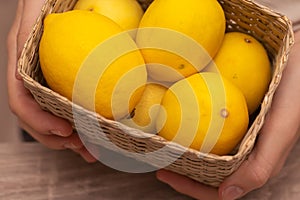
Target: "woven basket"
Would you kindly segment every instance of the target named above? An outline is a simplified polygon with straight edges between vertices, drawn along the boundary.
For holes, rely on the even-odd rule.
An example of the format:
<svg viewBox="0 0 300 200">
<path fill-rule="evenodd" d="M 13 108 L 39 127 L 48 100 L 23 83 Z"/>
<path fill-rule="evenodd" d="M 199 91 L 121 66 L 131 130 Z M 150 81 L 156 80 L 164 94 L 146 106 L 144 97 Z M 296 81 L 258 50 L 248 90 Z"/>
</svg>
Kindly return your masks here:
<svg viewBox="0 0 300 200">
<path fill-rule="evenodd" d="M 291 47 L 294 42 L 293 37 L 293 33 L 290 21 L 286 17 L 267 8 L 256 4 L 249 0 L 219 0 L 227 18 L 227 31 L 238 31 L 250 34 L 260 41 L 265 47 L 269 54 L 273 69 L 273 74 L 269 89 L 263 100 L 259 111 L 255 116 L 247 133 L 234 154 L 225 156 L 219 156 L 211 154 L 203 154 L 197 151 L 185 148 L 177 144 L 168 141 L 156 135 L 150 135 L 139 130 L 133 129 L 114 121 L 108 120 L 97 114 L 84 109 L 56 93 L 47 87 L 40 69 L 38 51 L 39 42 L 43 31 L 43 20 L 46 15 L 50 13 L 67 11 L 72 9 L 77 0 L 47 0 L 24 48 L 18 64 L 18 70 L 24 80 L 25 87 L 29 89 L 42 108 L 60 117 L 67 119 L 75 126 L 73 109 L 76 108 L 76 131 L 83 135 L 85 140 L 97 145 L 111 149 L 108 140 L 109 140 L 125 151 L 119 152 L 132 152 L 137 153 L 128 155 L 140 161 L 144 162 L 160 168 L 162 162 L 175 161 L 166 167 L 166 169 L 185 175 L 195 180 L 211 186 L 217 187 L 225 178 L 234 172 L 247 157 L 254 147 L 257 136 L 264 122 L 265 116 L 271 105 L 273 95 L 280 81 L 288 56 Z M 152 0 L 139 0 L 145 10 Z M 165 151 L 159 152 L 154 156 L 147 156 L 149 152 L 154 152 L 166 146 Z"/>
</svg>

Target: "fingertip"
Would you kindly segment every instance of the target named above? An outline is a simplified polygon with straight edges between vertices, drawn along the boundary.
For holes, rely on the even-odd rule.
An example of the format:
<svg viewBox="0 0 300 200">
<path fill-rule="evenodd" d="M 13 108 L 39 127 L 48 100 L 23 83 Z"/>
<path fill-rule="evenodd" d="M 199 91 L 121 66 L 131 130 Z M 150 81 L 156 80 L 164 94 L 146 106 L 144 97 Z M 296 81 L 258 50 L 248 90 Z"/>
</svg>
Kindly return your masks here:
<svg viewBox="0 0 300 200">
<path fill-rule="evenodd" d="M 267 181 L 270 177 L 270 171 L 265 169 L 267 168 L 266 164 L 256 157 L 256 153 L 252 153 L 247 160 L 244 161 L 239 168 L 220 185 L 219 190 L 219 195 L 220 199 L 225 200 L 232 200 L 237 199 L 258 188 L 262 187 Z"/>
<path fill-rule="evenodd" d="M 80 155 L 84 158 L 86 162 L 90 163 L 94 163 L 98 161 L 98 159 L 93 156 L 85 147 L 83 150 L 83 151 L 80 152 Z"/>
<path fill-rule="evenodd" d="M 54 134 L 63 137 L 68 137 L 73 135 L 74 131 L 72 124 L 67 120 L 54 115 L 54 114 L 43 111 L 41 112 L 45 112 L 40 115 L 47 114 L 45 115 L 44 115 L 45 119 L 48 119 L 48 122 L 44 124 L 48 129 L 50 131 Z"/>
<path fill-rule="evenodd" d="M 160 178 L 163 170 L 164 169 L 160 169 L 156 171 L 156 174 L 157 178 Z"/>
<path fill-rule="evenodd" d="M 49 133 L 51 135 L 55 135 L 63 137 L 67 137 L 71 135 L 73 133 L 66 132 L 59 130 L 50 130 Z"/>
<path fill-rule="evenodd" d="M 98 161 L 98 159 L 88 151 L 84 145 L 80 140 L 76 139 L 68 139 L 70 140 L 63 145 L 65 149 L 66 148 L 69 149 L 80 155 L 86 162 L 90 163 L 94 163 Z M 77 135 L 74 136 L 77 137 Z"/>
<path fill-rule="evenodd" d="M 156 177 L 159 181 L 163 182 L 167 182 L 168 180 L 168 174 L 171 173 L 166 170 L 162 169 L 161 169 L 157 171 L 156 172 Z"/>
<path fill-rule="evenodd" d="M 63 136 L 67 137 L 73 134 L 74 132 L 74 130 L 71 124 L 67 123 L 66 125 L 61 128 L 61 129 Z"/>
<path fill-rule="evenodd" d="M 56 128 L 58 129 L 53 129 L 48 131 L 50 135 L 55 135 L 63 137 L 68 137 L 72 135 L 73 133 L 73 129 L 68 127 L 67 125 L 66 127 Z"/>
<path fill-rule="evenodd" d="M 225 188 L 219 193 L 219 195 L 221 200 L 234 200 L 240 198 L 244 193 L 243 189 L 237 186 L 229 186 Z"/>
<path fill-rule="evenodd" d="M 96 163 L 98 160 L 92 156 L 87 156 L 89 157 L 85 158 L 86 162 L 91 163 Z"/>
</svg>

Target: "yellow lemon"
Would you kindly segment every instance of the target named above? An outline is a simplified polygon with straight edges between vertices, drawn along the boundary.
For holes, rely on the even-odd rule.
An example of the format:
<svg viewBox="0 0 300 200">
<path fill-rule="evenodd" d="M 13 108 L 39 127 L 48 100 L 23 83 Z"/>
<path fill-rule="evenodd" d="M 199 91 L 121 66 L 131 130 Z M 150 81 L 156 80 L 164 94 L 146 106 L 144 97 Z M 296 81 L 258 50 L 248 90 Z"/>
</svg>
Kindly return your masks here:
<svg viewBox="0 0 300 200">
<path fill-rule="evenodd" d="M 159 111 L 160 107 L 161 100 L 167 89 L 165 86 L 159 84 L 153 83 L 148 83 L 145 88 L 143 95 L 140 100 L 139 102 L 131 114 L 127 117 L 119 121 L 122 123 L 131 127 L 136 128 L 142 130 L 146 132 L 155 134 L 156 132 L 156 118 Z"/>
<path fill-rule="evenodd" d="M 203 73 L 198 73 L 177 82 L 168 89 L 162 100 L 162 108 L 159 113 L 157 119 L 157 126 L 158 134 L 166 139 L 180 144 L 206 153 L 210 152 L 219 155 L 229 154 L 238 144 L 246 133 L 249 121 L 247 106 L 244 96 L 238 88 L 229 81 L 217 73 L 207 72 Z"/>
<path fill-rule="evenodd" d="M 56 14 L 51 14 L 46 17 L 44 23 L 44 31 L 41 39 L 39 51 L 41 68 L 45 79 L 51 89 L 60 94 L 86 108 L 97 112 L 105 117 L 112 119 L 122 118 L 132 111 L 138 102 L 143 92 L 143 86 L 147 81 L 147 73 L 143 58 L 135 43 L 129 35 L 123 32 L 121 28 L 114 22 L 105 16 L 93 12 L 77 10 Z"/>
<path fill-rule="evenodd" d="M 74 9 L 87 10 L 94 11 L 99 13 L 108 17 L 114 21 L 121 26 L 124 30 L 128 30 L 135 29 L 138 27 L 140 20 L 143 16 L 144 12 L 142 8 L 139 3 L 135 0 L 79 0 L 75 5 Z"/>
<path fill-rule="evenodd" d="M 205 71 L 216 71 L 216 69 L 224 76 L 238 86 L 245 96 L 247 102 L 249 113 L 252 114 L 259 106 L 268 88 L 269 83 L 271 79 L 271 65 L 268 56 L 267 52 L 263 45 L 253 37 L 247 34 L 238 32 L 230 32 L 226 33 L 221 47 L 214 60 L 210 65 Z"/>
<path fill-rule="evenodd" d="M 137 34 L 136 41 L 141 50 L 146 63 L 149 74 L 154 80 L 163 81 L 174 82 L 197 72 L 204 68 L 218 51 L 223 39 L 225 31 L 225 19 L 224 12 L 218 1 L 214 0 L 161 0 L 154 0 L 145 12 L 141 20 Z"/>
</svg>

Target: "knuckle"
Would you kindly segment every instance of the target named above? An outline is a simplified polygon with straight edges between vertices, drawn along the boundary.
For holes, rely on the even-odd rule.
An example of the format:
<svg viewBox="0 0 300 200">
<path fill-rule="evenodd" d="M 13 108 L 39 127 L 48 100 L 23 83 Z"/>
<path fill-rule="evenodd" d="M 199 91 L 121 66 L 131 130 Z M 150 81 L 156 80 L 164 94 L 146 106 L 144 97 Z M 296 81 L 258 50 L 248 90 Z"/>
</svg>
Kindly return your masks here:
<svg viewBox="0 0 300 200">
<path fill-rule="evenodd" d="M 270 177 L 270 173 L 266 170 L 262 168 L 254 168 L 257 170 L 253 170 L 253 173 L 254 181 L 258 187 L 260 187 L 266 184 L 266 183 Z"/>
<path fill-rule="evenodd" d="M 271 164 L 265 159 L 261 158 L 259 158 L 260 161 L 256 160 L 252 162 L 250 161 L 251 163 L 249 169 L 251 170 L 250 172 L 254 183 L 257 187 L 261 187 L 266 184 L 270 177 L 273 170 L 273 168 Z"/>
<path fill-rule="evenodd" d="M 193 188 L 198 188 L 198 186 L 194 184 L 196 183 L 190 180 L 187 183 L 186 181 L 184 185 L 182 185 L 177 183 L 173 184 L 172 183 L 172 188 L 177 192 L 182 194 L 186 194 L 187 195 L 193 193 L 194 189 L 193 191 Z"/>
</svg>

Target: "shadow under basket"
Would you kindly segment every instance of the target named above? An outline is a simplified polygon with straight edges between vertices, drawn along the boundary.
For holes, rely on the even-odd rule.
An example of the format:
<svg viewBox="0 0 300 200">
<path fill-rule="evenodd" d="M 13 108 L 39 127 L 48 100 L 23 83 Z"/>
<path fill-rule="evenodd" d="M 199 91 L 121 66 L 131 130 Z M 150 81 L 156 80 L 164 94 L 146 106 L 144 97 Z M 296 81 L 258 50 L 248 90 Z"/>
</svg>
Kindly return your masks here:
<svg viewBox="0 0 300 200">
<path fill-rule="evenodd" d="M 205 154 L 195 150 L 183 147 L 173 142 L 166 141 L 165 139 L 157 135 L 152 135 L 136 129 L 130 128 L 118 122 L 106 119 L 99 115 L 74 104 L 69 100 L 53 91 L 46 86 L 40 67 L 38 54 L 39 42 L 43 32 L 43 20 L 47 14 L 67 11 L 73 8 L 77 0 L 46 0 L 45 4 L 35 25 L 25 45 L 20 59 L 18 65 L 18 69 L 24 81 L 25 87 L 29 89 L 34 97 L 41 107 L 57 116 L 64 118 L 71 122 L 85 141 L 97 146 L 107 148 L 148 164 L 158 168 L 164 167 L 166 169 L 173 171 L 205 184 L 216 187 L 227 177 L 235 171 L 251 152 L 255 144 L 256 139 L 263 124 L 266 114 L 270 108 L 273 96 L 281 79 L 282 74 L 285 67 L 289 52 L 294 42 L 294 38 L 291 23 L 284 15 L 275 12 L 266 7 L 257 4 L 249 0 L 219 0 L 220 5 L 222 6 L 225 13 L 227 25 L 227 31 L 237 31 L 247 33 L 253 36 L 262 43 L 267 50 L 272 64 L 273 75 L 268 90 L 254 119 L 251 123 L 245 136 L 233 155 L 220 156 L 212 154 Z M 139 0 L 145 10 L 150 3 L 152 2 L 148 0 Z"/>
</svg>

